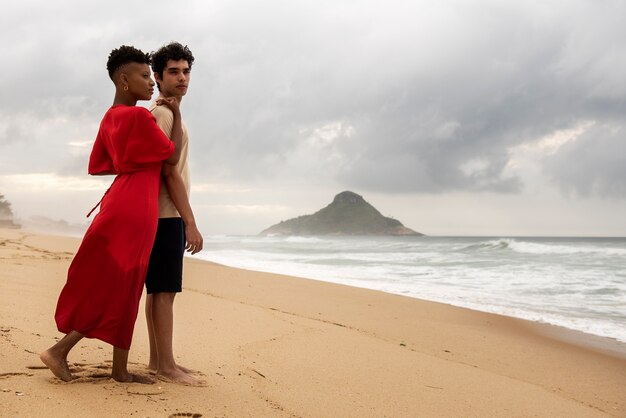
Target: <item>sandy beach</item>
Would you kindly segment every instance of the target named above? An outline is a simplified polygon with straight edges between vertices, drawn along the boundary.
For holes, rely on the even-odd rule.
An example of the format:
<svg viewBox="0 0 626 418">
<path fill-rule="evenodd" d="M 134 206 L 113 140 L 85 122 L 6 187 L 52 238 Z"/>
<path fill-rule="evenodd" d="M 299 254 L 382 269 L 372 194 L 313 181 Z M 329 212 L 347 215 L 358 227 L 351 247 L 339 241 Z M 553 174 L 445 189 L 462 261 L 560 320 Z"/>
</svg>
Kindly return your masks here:
<svg viewBox="0 0 626 418">
<path fill-rule="evenodd" d="M 161 381 L 151 385 L 117 383 L 109 378 L 112 347 L 97 340 L 83 340 L 70 355 L 70 365 L 79 378 L 67 384 L 57 379 L 39 362 L 38 354 L 60 337 L 53 319 L 56 302 L 79 239 L 0 229 L 0 416 L 39 417 L 183 417 L 608 417 L 626 417 L 626 344 L 541 324 L 378 292 L 316 281 L 232 268 L 186 258 L 184 291 L 176 300 L 174 351 L 180 364 L 199 371 L 208 384 L 202 387 L 183 386 Z M 130 371 L 147 375 L 148 342 L 144 315 L 140 310 L 130 355 Z"/>
</svg>

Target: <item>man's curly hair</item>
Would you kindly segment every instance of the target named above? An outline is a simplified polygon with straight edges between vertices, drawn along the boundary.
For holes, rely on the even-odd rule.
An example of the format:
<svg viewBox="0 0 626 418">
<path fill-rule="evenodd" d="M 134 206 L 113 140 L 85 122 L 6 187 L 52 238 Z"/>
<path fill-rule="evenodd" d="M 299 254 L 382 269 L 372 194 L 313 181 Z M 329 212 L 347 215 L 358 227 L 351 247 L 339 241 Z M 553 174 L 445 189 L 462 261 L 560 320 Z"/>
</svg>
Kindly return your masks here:
<svg viewBox="0 0 626 418">
<path fill-rule="evenodd" d="M 151 64 L 150 54 L 144 52 L 132 46 L 123 45 L 116 49 L 112 50 L 108 58 L 107 64 L 107 68 L 110 78 L 113 79 L 114 72 L 122 66 L 129 63 Z"/>
<path fill-rule="evenodd" d="M 151 53 L 152 67 L 153 72 L 163 76 L 163 72 L 169 60 L 179 61 L 180 60 L 186 60 L 191 68 L 194 61 L 193 55 L 188 47 L 176 42 L 172 42 Z"/>
</svg>

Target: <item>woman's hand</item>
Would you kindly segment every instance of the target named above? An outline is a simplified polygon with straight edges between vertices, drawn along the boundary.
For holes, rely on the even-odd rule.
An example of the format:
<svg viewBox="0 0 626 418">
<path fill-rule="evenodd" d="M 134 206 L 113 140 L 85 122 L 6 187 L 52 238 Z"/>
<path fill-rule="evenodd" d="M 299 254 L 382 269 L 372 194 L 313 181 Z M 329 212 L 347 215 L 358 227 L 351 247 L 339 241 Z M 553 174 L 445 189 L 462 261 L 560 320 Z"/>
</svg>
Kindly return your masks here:
<svg viewBox="0 0 626 418">
<path fill-rule="evenodd" d="M 167 97 L 169 98 L 160 98 L 156 100 L 156 104 L 159 106 L 165 105 L 166 106 L 176 115 L 180 115 L 180 104 L 178 100 L 176 98 L 172 97 Z"/>
</svg>

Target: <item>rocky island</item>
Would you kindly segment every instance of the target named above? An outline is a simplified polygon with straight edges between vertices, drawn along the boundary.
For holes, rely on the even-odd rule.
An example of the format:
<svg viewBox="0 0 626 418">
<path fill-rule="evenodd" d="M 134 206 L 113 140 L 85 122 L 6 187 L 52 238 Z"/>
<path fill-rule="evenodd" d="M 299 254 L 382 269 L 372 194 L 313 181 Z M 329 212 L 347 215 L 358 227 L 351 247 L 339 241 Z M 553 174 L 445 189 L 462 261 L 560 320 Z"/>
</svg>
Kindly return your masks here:
<svg viewBox="0 0 626 418">
<path fill-rule="evenodd" d="M 260 235 L 387 235 L 404 236 L 408 235 L 417 236 L 424 235 L 404 226 L 399 220 L 384 216 L 361 196 L 351 191 L 345 191 L 336 195 L 332 203 L 311 215 L 306 215 L 280 222 L 262 231 Z"/>
</svg>

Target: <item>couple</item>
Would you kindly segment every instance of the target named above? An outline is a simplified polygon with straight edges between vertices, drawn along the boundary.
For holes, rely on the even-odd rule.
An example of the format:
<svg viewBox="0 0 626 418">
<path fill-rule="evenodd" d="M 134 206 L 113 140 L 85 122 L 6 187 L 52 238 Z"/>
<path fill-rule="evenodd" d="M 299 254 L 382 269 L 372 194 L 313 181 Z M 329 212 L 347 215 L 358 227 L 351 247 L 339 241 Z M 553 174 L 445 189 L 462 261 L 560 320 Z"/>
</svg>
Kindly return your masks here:
<svg viewBox="0 0 626 418">
<path fill-rule="evenodd" d="M 185 249 L 193 255 L 202 249 L 203 241 L 189 203 L 188 136 L 180 114 L 180 103 L 187 90 L 194 57 L 187 47 L 174 42 L 149 55 L 131 46 L 123 46 L 112 51 L 107 62 L 108 73 L 115 86 L 115 95 L 112 107 L 104 115 L 89 160 L 89 175 L 117 175 L 99 204 L 100 210 L 85 234 L 79 249 L 69 268 L 67 281 L 59 297 L 55 317 L 58 329 L 67 335 L 40 355 L 42 362 L 62 381 L 74 379 L 67 362 L 68 353 L 83 337 L 96 338 L 113 345 L 112 378 L 121 382 L 153 383 L 150 379 L 129 373 L 127 368 L 128 356 L 144 283 L 147 289 L 146 314 L 150 344 L 149 368 L 168 380 L 191 385 L 202 383 L 187 369 L 175 363 L 172 348 L 173 304 L 176 293 L 182 291 L 182 266 Z M 136 106 L 137 100 L 151 100 L 155 83 L 151 77 L 150 64 L 160 92 L 158 99 L 152 104 L 150 110 Z"/>
</svg>

